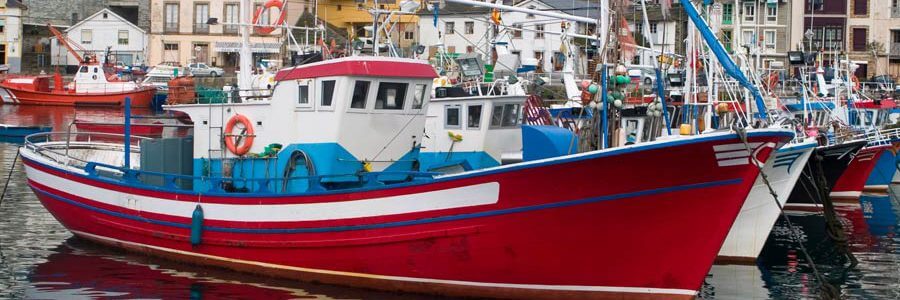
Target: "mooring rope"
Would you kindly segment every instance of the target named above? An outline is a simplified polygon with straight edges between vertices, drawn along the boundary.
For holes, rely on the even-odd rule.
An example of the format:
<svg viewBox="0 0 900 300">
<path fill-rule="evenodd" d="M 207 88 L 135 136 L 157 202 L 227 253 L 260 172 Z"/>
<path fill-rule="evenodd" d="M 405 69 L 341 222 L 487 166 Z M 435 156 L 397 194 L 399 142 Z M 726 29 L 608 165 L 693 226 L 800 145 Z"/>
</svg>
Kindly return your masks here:
<svg viewBox="0 0 900 300">
<path fill-rule="evenodd" d="M 763 165 L 752 161 L 756 159 L 752 155 L 752 151 L 749 145 L 746 128 L 742 127 L 732 128 L 738 135 L 741 141 L 750 155 L 751 163 L 757 166 L 760 175 L 775 203 L 781 212 L 780 215 L 788 225 L 791 238 L 796 241 L 808 264 L 812 270 L 815 277 L 820 284 L 820 296 L 824 299 L 840 299 L 840 293 L 838 289 L 829 283 L 819 271 L 811 256 L 797 234 L 794 225 L 784 213 L 783 206 L 779 203 L 777 194 L 774 190 L 763 169 Z"/>
<path fill-rule="evenodd" d="M 830 190 L 824 177 L 824 170 L 821 163 L 824 159 L 823 157 L 816 155 L 816 166 L 819 176 L 816 178 L 821 188 L 819 190 L 822 201 L 824 214 L 826 221 L 826 232 L 831 239 L 835 242 L 839 250 L 844 253 L 846 257 L 850 260 L 850 268 L 854 267 L 859 263 L 850 249 L 849 244 L 849 239 L 844 232 L 843 226 L 838 219 L 834 207 L 833 202 L 830 197 Z"/>
<path fill-rule="evenodd" d="M 17 149 L 16 154 L 14 158 L 10 167 L 2 193 L 0 193 L 0 205 L 2 205 L 3 200 L 5 197 L 14 169 L 15 169 L 17 160 L 20 154 L 20 150 Z"/>
</svg>

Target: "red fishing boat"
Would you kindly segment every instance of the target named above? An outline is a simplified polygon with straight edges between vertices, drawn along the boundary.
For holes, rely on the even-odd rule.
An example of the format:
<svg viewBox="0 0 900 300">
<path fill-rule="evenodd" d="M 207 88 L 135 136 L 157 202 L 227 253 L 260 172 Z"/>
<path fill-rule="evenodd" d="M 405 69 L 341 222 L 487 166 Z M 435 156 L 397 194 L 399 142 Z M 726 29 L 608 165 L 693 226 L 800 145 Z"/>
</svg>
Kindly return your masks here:
<svg viewBox="0 0 900 300">
<path fill-rule="evenodd" d="M 884 145 L 876 145 L 868 146 L 859 151 L 853 159 L 843 174 L 836 183 L 830 194 L 834 198 L 857 198 L 862 194 L 865 184 L 876 165 L 883 152 L 891 148 L 890 144 Z"/>
<path fill-rule="evenodd" d="M 59 42 L 67 48 L 69 52 L 79 60 L 79 68 L 72 82 L 64 86 L 62 78 L 58 72 L 54 75 L 8 77 L 0 81 L 0 95 L 5 103 L 41 105 L 63 105 L 70 106 L 74 105 L 93 106 L 123 106 L 126 98 L 131 98 L 133 107 L 150 107 L 153 97 L 156 92 L 155 87 L 144 87 L 132 81 L 121 80 L 114 74 L 108 74 L 94 54 L 87 53 L 79 46 L 48 24 L 48 28 L 53 32 Z M 84 54 L 78 52 L 73 47 L 79 48 Z M 51 79 L 54 83 L 51 88 Z"/>
<path fill-rule="evenodd" d="M 678 137 L 631 146 L 532 160 L 481 169 L 445 168 L 443 173 L 419 170 L 418 157 L 434 69 L 419 60 L 376 57 L 350 57 L 299 66 L 278 73 L 271 100 L 248 103 L 191 104 L 167 106 L 168 110 L 186 112 L 194 121 L 194 137 L 184 139 L 179 157 L 150 147 L 156 141 L 124 139 L 119 144 L 106 141 L 30 141 L 21 149 L 29 184 L 44 206 L 76 236 L 119 248 L 200 264 L 302 280 L 380 289 L 458 296 L 556 299 L 578 297 L 687 299 L 695 297 L 763 164 L 776 148 L 793 138 L 793 132 L 777 129 L 749 129 L 745 141 L 736 131 Z M 509 126 L 522 126 L 512 105 L 487 106 L 478 118 L 486 127 L 492 115 L 511 115 Z M 152 171 L 185 165 L 189 167 L 178 172 Z M 272 143 L 284 143 L 282 150 L 272 150 Z M 228 149 L 219 148 L 224 138 Z"/>
</svg>

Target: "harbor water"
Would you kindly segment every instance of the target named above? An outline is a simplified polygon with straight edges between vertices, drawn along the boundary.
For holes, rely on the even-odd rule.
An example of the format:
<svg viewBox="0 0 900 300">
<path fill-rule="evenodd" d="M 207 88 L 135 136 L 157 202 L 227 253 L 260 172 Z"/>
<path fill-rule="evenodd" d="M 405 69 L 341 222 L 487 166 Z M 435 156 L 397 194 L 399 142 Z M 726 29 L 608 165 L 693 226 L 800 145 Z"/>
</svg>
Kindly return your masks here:
<svg viewBox="0 0 900 300">
<path fill-rule="evenodd" d="M 185 264 L 115 250 L 75 238 L 44 209 L 28 187 L 20 161 L 12 165 L 18 145 L 0 142 L 0 184 L 5 183 L 9 169 L 14 167 L 5 199 L 0 204 L 0 298 L 29 299 L 88 299 L 92 298 L 195 299 L 244 298 L 277 299 L 293 298 L 310 299 L 433 299 L 437 297 L 382 292 L 272 278 Z M 819 297 L 818 282 L 798 243 L 803 244 L 826 280 L 838 289 L 843 297 L 849 299 L 900 299 L 900 240 L 897 236 L 900 219 L 900 186 L 895 186 L 896 195 L 863 195 L 858 203 L 837 205 L 837 213 L 849 240 L 849 248 L 860 263 L 850 268 L 846 257 L 826 233 L 823 215 L 814 212 L 790 214 L 791 225 L 780 219 L 770 235 L 757 265 L 715 265 L 710 271 L 700 292 L 702 299 L 805 299 Z M 57 131 L 66 131 L 69 123 L 76 118 L 96 122 L 113 122 L 122 118 L 119 110 L 0 105 L 0 123 L 51 126 Z"/>
</svg>

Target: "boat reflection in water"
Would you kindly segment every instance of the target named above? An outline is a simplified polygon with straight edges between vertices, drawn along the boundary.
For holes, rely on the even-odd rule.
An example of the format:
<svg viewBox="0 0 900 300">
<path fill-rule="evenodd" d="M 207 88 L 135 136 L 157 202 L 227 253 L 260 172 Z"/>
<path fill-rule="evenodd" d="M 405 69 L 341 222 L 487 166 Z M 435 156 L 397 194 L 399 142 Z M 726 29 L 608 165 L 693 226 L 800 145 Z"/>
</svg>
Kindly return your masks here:
<svg viewBox="0 0 900 300">
<path fill-rule="evenodd" d="M 32 299 L 99 298 L 213 299 L 298 299 L 364 298 L 379 299 L 427 299 L 416 295 L 403 295 L 316 284 L 304 284 L 296 282 L 256 276 L 213 268 L 203 268 L 140 256 L 116 252 L 76 238 L 71 238 L 54 249 L 52 254 L 31 272 L 28 279 L 31 284 L 23 298 Z"/>
<path fill-rule="evenodd" d="M 777 222 L 756 265 L 714 265 L 700 294 L 705 299 L 754 299 L 815 298 L 819 296 L 816 279 L 795 239 L 799 238 L 812 257 L 819 271 L 824 273 L 829 283 L 841 290 L 842 295 L 847 298 L 884 299 L 896 298 L 898 291 L 893 275 L 900 266 L 900 254 L 894 252 L 898 218 L 893 196 L 885 194 L 862 194 L 858 205 L 836 205 L 836 211 L 849 239 L 849 248 L 860 263 L 854 268 L 847 267 L 848 261 L 826 231 L 825 220 L 820 211 L 789 214 L 793 229 L 781 218 Z"/>
</svg>

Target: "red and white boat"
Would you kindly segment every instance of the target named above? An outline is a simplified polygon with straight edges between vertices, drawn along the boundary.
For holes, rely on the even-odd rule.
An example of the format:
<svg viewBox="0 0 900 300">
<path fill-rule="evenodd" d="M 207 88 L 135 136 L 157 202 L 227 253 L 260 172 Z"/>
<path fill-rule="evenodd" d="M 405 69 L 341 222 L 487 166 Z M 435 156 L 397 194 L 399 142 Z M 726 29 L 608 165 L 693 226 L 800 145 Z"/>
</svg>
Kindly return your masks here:
<svg viewBox="0 0 900 300">
<path fill-rule="evenodd" d="M 422 137 L 434 69 L 419 60 L 350 56 L 279 71 L 271 100 L 240 103 L 174 105 L 165 109 L 187 113 L 194 121 L 194 136 L 185 150 L 192 154 L 184 159 L 143 148 L 154 140 L 140 139 L 139 145 L 67 140 L 30 141 L 21 149 L 29 184 L 47 209 L 76 236 L 120 248 L 190 262 L 307 281 L 444 295 L 559 299 L 577 297 L 658 298 L 694 298 L 758 175 L 759 167 L 775 149 L 792 138 L 794 133 L 777 129 L 749 130 L 747 139 L 753 155 L 732 158 L 727 153 L 747 149 L 738 134 L 730 132 L 680 137 L 611 149 L 555 157 L 447 174 L 421 172 L 416 159 Z M 184 173 L 151 171 L 142 162 L 155 162 L 164 157 L 173 164 L 193 166 Z M 282 150 L 265 158 L 245 154 L 271 151 L 271 143 L 284 144 Z M 223 126 L 228 149 L 219 148 Z"/>
<path fill-rule="evenodd" d="M 53 32 L 59 42 L 67 48 L 79 61 L 79 69 L 72 82 L 64 86 L 62 78 L 58 73 L 54 75 L 26 76 L 17 76 L 4 78 L 0 83 L 0 103 L 43 105 L 88 106 L 123 106 L 126 98 L 131 98 L 132 107 L 150 107 L 154 95 L 157 90 L 153 87 L 144 87 L 132 81 L 121 80 L 114 74 L 108 74 L 93 54 L 83 54 L 85 49 L 78 49 L 83 52 L 74 51 L 73 47 L 81 48 L 48 24 L 48 28 Z M 54 87 L 49 83 L 53 79 Z"/>
<path fill-rule="evenodd" d="M 871 145 L 864 148 L 857 153 L 843 174 L 838 180 L 829 195 L 833 198 L 849 198 L 856 199 L 862 194 L 865 184 L 881 156 L 883 152 L 891 148 L 891 144 L 883 145 Z"/>
</svg>

